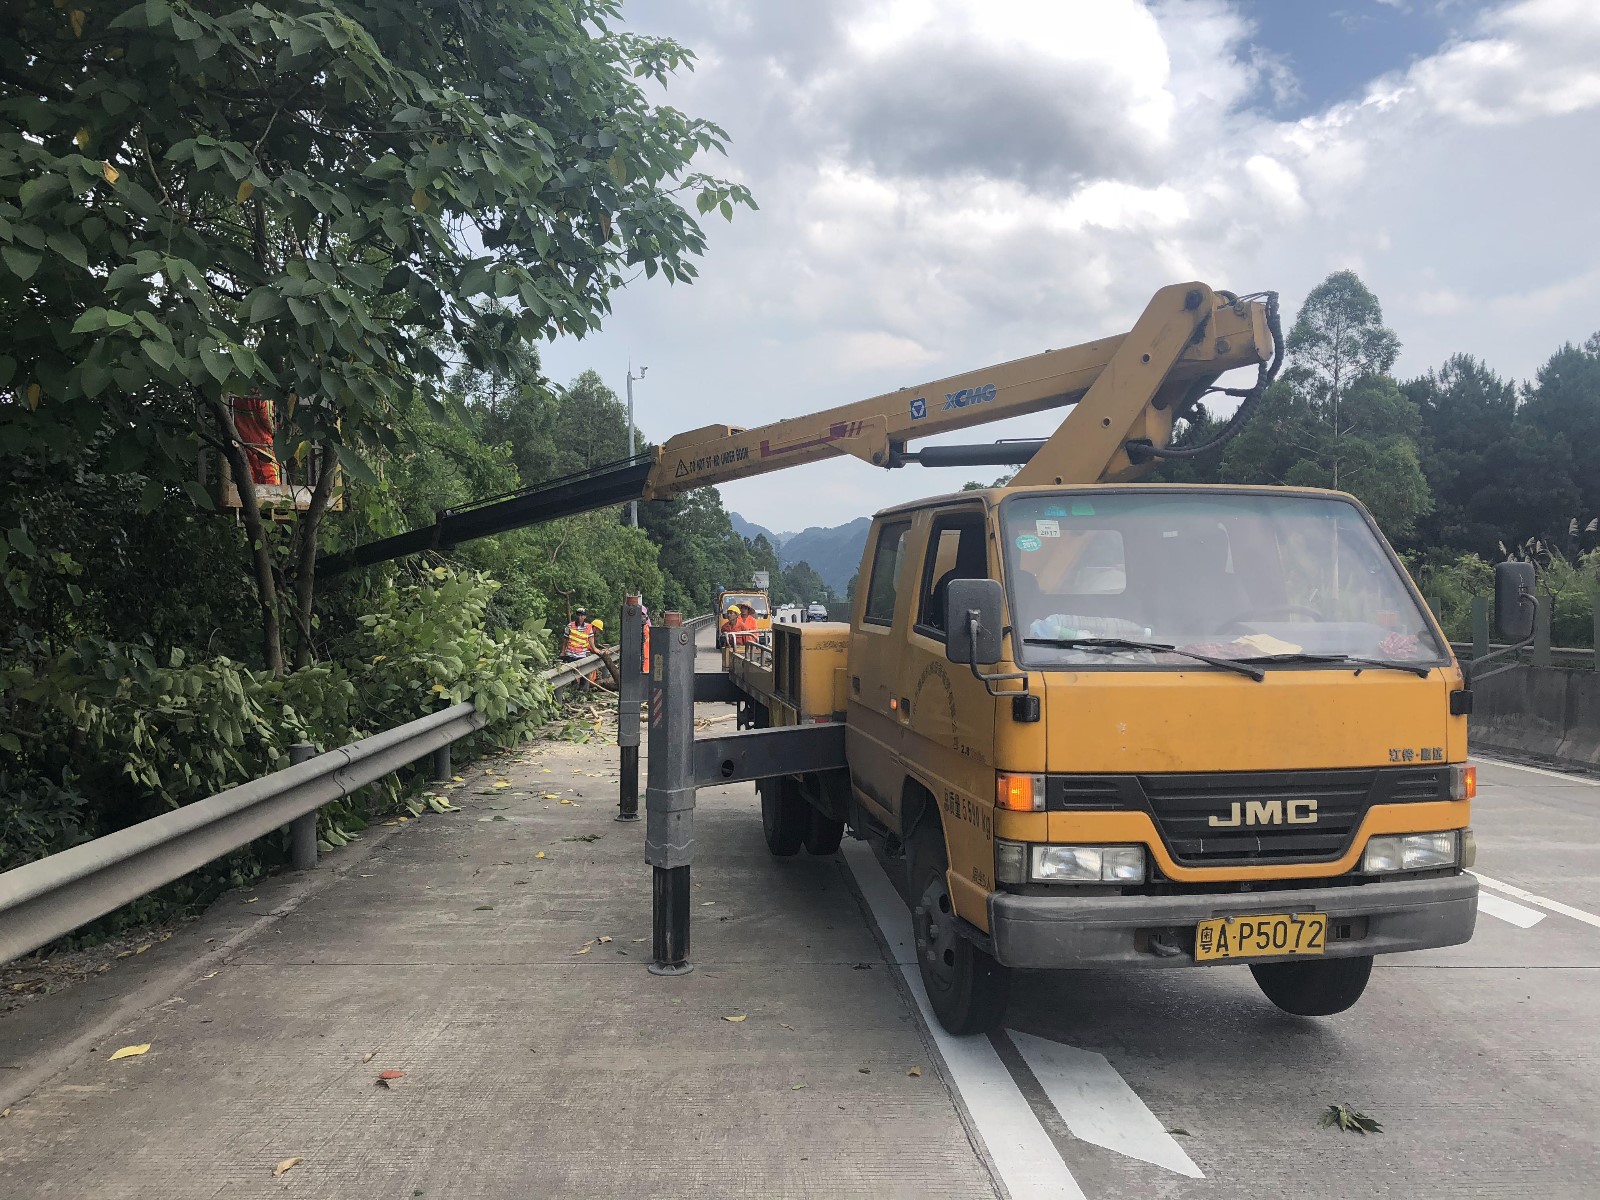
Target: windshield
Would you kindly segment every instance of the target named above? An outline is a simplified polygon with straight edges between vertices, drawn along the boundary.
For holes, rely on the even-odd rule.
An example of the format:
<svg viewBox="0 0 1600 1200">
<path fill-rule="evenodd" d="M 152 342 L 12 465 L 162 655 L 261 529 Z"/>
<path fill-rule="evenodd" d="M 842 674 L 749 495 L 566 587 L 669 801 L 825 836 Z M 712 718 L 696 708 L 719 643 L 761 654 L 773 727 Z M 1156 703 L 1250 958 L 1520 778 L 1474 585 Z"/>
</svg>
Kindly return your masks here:
<svg viewBox="0 0 1600 1200">
<path fill-rule="evenodd" d="M 1194 661 L 1156 651 L 1051 645 L 1075 639 L 1119 639 L 1158 643 L 1193 652 L 1233 659 L 1340 655 L 1421 666 L 1449 661 L 1412 592 L 1378 535 L 1357 506 L 1338 498 L 1286 494 L 1129 491 L 1031 494 L 1007 499 L 1001 512 L 1018 661 L 1029 665 L 1120 666 L 1137 663 L 1192 667 Z"/>
<path fill-rule="evenodd" d="M 723 610 L 732 605 L 750 604 L 758 617 L 766 617 L 769 613 L 767 599 L 764 595 L 753 593 L 746 594 L 736 593 L 729 593 L 724 596 L 722 606 Z"/>
</svg>

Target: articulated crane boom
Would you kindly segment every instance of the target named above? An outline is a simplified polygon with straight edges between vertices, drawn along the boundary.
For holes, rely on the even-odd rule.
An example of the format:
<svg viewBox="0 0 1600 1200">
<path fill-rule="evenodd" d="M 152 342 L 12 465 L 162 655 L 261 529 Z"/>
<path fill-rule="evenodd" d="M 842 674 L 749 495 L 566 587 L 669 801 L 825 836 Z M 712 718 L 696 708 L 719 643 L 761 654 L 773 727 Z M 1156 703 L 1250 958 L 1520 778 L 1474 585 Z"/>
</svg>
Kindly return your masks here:
<svg viewBox="0 0 1600 1200">
<path fill-rule="evenodd" d="M 325 561 L 318 572 L 325 575 L 419 551 L 445 549 L 466 540 L 638 498 L 663 500 L 687 491 L 849 454 L 878 467 L 1026 462 L 1012 482 L 1018 485 L 1131 481 L 1162 458 L 1193 455 L 1170 447 L 1173 423 L 1229 370 L 1256 365 L 1260 373 L 1254 388 L 1229 391 L 1244 400 L 1219 442 L 1238 430 L 1282 361 L 1275 293 L 1243 298 L 1193 282 L 1162 288 L 1128 333 L 991 366 L 817 413 L 752 428 L 714 425 L 676 435 L 653 453 L 440 514 L 435 525 L 363 546 Z M 909 441 L 1067 405 L 1074 410 L 1051 437 L 1041 442 L 1003 443 L 984 447 L 932 447 L 918 453 L 905 450 Z"/>
</svg>

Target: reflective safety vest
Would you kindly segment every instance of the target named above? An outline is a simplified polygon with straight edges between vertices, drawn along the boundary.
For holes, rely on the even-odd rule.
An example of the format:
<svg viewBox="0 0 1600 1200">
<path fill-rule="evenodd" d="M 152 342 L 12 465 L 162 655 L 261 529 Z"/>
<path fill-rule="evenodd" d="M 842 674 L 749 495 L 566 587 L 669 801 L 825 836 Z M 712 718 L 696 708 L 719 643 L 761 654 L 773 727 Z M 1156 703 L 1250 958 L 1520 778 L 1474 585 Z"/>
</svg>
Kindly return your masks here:
<svg viewBox="0 0 1600 1200">
<path fill-rule="evenodd" d="M 594 648 L 594 628 L 588 621 L 581 625 L 574 621 L 566 627 L 562 653 L 570 655 L 586 655 L 592 653 Z"/>
</svg>

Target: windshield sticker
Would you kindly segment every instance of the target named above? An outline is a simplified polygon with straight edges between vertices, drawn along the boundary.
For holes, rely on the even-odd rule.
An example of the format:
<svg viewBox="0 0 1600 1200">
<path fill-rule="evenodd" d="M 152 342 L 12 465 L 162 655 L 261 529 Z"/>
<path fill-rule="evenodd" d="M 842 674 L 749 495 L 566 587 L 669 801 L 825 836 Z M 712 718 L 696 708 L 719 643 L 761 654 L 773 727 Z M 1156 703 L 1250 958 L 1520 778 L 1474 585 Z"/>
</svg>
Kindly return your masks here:
<svg viewBox="0 0 1600 1200">
<path fill-rule="evenodd" d="M 1016 537 L 1016 545 L 1019 550 L 1026 552 L 1038 551 L 1042 545 L 1040 538 L 1033 535 L 1023 534 Z"/>
<path fill-rule="evenodd" d="M 1067 510 L 1059 504 L 1051 504 L 1043 510 L 1044 516 L 1052 518 L 1057 518 L 1067 516 Z"/>
<path fill-rule="evenodd" d="M 1039 519 L 1036 523 L 1036 533 L 1041 538 L 1060 538 L 1060 533 L 1059 521 L 1052 519 Z"/>
<path fill-rule="evenodd" d="M 1071 509 L 1071 515 L 1076 516 L 1095 516 L 1095 509 L 1090 503 L 1082 501 L 1077 501 L 1072 504 Z"/>
</svg>

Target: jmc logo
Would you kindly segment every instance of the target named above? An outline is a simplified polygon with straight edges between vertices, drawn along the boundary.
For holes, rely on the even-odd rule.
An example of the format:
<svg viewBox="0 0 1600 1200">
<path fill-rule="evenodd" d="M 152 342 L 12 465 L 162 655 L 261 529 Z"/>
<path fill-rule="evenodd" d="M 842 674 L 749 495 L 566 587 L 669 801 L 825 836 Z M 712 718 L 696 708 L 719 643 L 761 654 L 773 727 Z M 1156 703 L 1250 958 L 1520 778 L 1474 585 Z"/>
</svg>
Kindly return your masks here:
<svg viewBox="0 0 1600 1200">
<path fill-rule="evenodd" d="M 1312 824 L 1318 822 L 1317 801 L 1313 799 L 1294 799 L 1286 802 L 1280 800 L 1233 802 L 1228 817 L 1213 815 L 1208 818 L 1208 826 L 1216 828 L 1232 828 L 1244 826 L 1290 824 Z"/>
</svg>

